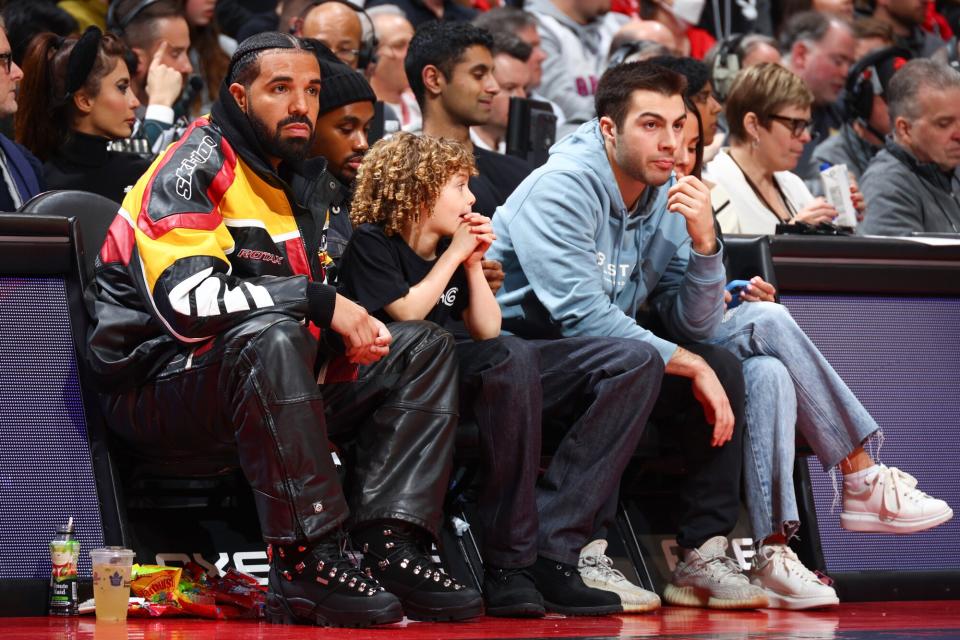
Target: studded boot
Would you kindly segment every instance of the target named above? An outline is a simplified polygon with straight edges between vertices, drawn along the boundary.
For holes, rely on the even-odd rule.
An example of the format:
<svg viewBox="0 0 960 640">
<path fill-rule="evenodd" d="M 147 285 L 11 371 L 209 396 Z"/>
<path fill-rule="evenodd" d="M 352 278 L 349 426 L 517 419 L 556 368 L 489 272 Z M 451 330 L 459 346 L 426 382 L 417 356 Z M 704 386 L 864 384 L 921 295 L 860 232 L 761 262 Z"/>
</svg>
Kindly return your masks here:
<svg viewBox="0 0 960 640">
<path fill-rule="evenodd" d="M 362 564 L 367 573 L 378 580 L 389 591 L 399 598 L 407 617 L 414 620 L 445 621 L 458 621 L 482 615 L 484 611 L 482 597 L 479 592 L 463 585 L 447 573 L 442 566 L 433 559 L 429 551 L 429 538 L 425 532 L 409 524 L 393 521 L 369 527 L 357 533 L 354 538 L 362 545 L 364 557 Z"/>
<path fill-rule="evenodd" d="M 285 624 L 312 624 L 320 626 L 349 627 L 361 627 L 398 622 L 403 618 L 403 611 L 398 599 L 355 565 L 343 551 L 343 537 L 335 534 L 309 546 L 289 546 L 271 545 L 268 550 L 270 568 L 266 615 L 267 621 Z"/>
</svg>

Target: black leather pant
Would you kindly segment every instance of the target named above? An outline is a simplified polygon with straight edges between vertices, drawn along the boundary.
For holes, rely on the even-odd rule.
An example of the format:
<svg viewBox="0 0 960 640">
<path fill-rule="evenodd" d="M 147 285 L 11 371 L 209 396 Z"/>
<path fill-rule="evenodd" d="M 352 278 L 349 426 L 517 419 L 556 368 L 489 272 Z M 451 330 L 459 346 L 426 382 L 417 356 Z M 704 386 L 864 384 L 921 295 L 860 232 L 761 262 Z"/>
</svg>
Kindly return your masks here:
<svg viewBox="0 0 960 640">
<path fill-rule="evenodd" d="M 390 324 L 393 341 L 389 356 L 361 370 L 358 381 L 318 387 L 314 372 L 318 344 L 305 326 L 282 314 L 265 314 L 254 317 L 216 338 L 202 354 L 186 352 L 174 358 L 154 379 L 131 391 L 104 398 L 108 424 L 133 450 L 150 458 L 172 461 L 235 456 L 253 489 L 264 540 L 284 544 L 320 538 L 345 522 L 352 513 L 352 524 L 387 518 L 409 521 L 437 535 L 450 470 L 458 401 L 457 368 L 453 337 L 427 321 Z M 331 457 L 328 438 L 345 443 L 355 463 L 349 473 L 347 499 Z"/>
</svg>

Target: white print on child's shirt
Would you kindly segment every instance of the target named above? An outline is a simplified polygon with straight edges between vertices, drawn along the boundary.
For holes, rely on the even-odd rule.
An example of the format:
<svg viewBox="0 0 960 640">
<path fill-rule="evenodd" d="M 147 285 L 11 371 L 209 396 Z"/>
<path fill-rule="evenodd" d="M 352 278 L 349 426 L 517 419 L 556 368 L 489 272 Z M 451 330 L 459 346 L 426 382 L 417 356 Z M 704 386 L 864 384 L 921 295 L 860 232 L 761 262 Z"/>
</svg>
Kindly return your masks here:
<svg viewBox="0 0 960 640">
<path fill-rule="evenodd" d="M 454 304 L 458 291 L 458 287 L 453 287 L 446 291 L 440 298 L 440 303 L 451 308 Z"/>
</svg>

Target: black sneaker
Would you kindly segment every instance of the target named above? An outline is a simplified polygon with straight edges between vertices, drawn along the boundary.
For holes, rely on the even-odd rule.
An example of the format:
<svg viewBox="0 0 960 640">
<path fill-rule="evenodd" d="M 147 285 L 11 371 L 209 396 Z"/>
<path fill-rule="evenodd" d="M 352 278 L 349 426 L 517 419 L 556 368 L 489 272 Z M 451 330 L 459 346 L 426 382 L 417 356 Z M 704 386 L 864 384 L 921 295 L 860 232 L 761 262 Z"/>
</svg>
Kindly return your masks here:
<svg viewBox="0 0 960 640">
<path fill-rule="evenodd" d="M 482 597 L 480 593 L 461 584 L 431 558 L 426 534 L 414 526 L 398 522 L 390 522 L 365 529 L 356 535 L 356 540 L 361 543 L 364 556 L 362 565 L 369 575 L 376 578 L 389 591 L 398 597 L 408 618 L 415 620 L 438 621 L 457 621 L 480 616 L 484 611 Z"/>
<path fill-rule="evenodd" d="M 537 618 L 546 615 L 543 598 L 537 589 L 527 569 L 501 569 L 487 565 L 485 571 L 483 589 L 487 615 L 501 617 Z"/>
<path fill-rule="evenodd" d="M 584 583 L 576 566 L 559 562 L 539 556 L 533 566 L 528 569 L 534 583 L 543 597 L 546 610 L 572 616 L 620 614 L 623 610 L 620 598 L 616 593 L 588 587 Z"/>
<path fill-rule="evenodd" d="M 362 627 L 399 622 L 403 617 L 403 610 L 398 599 L 356 566 L 344 553 L 341 540 L 335 535 L 309 546 L 286 546 L 272 545 L 267 549 L 270 561 L 269 584 L 266 608 L 266 618 L 269 622 L 284 624 L 308 624 L 339 627 Z"/>
</svg>

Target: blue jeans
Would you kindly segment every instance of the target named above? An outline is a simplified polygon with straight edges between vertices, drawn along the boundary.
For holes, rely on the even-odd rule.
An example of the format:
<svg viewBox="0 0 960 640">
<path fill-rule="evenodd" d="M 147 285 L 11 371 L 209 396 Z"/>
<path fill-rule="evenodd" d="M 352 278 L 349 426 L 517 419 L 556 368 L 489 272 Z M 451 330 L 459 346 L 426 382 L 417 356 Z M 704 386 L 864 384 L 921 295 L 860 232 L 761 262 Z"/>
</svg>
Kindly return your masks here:
<svg viewBox="0 0 960 640">
<path fill-rule="evenodd" d="M 727 348 L 742 360 L 746 389 L 746 436 L 744 440 L 744 470 L 747 504 L 755 539 L 761 541 L 775 532 L 790 537 L 796 530 L 799 518 L 793 480 L 796 429 L 812 448 L 826 470 L 834 467 L 879 429 L 878 425 L 782 305 L 768 302 L 750 302 L 729 311 L 711 343 Z"/>
</svg>

